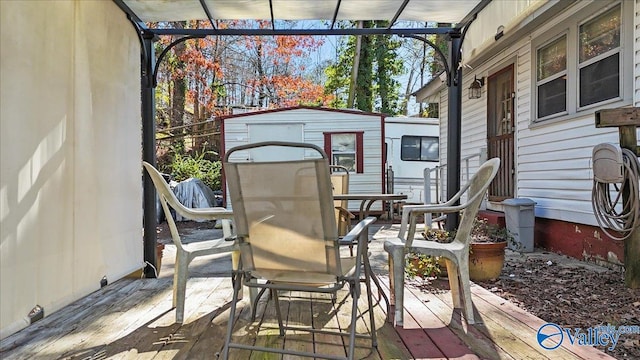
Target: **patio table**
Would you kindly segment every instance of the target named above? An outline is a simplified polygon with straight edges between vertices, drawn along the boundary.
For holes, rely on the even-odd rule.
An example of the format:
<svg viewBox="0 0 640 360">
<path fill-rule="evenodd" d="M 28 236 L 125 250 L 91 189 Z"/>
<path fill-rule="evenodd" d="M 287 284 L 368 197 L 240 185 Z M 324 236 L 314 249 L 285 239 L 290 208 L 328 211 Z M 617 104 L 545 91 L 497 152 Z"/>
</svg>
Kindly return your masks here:
<svg viewBox="0 0 640 360">
<path fill-rule="evenodd" d="M 361 201 L 359 209 L 359 219 L 361 220 L 365 218 L 369 215 L 371 206 L 374 202 L 379 200 L 384 202 L 388 201 L 392 202 L 394 201 L 407 200 L 407 194 L 395 194 L 361 193 L 347 193 L 345 194 L 334 194 L 333 196 L 334 200 L 357 200 Z"/>
</svg>

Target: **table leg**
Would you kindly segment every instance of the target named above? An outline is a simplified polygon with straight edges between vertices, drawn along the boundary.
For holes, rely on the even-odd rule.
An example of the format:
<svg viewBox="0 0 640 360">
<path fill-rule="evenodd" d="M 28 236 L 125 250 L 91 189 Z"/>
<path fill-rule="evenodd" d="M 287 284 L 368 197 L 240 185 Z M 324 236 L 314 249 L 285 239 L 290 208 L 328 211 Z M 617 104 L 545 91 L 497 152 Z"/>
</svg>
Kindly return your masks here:
<svg viewBox="0 0 640 360">
<path fill-rule="evenodd" d="M 388 310 L 390 306 L 390 300 L 382 289 L 380 282 L 377 276 L 373 271 L 369 260 L 368 243 L 369 239 L 368 228 L 367 233 L 360 235 L 368 237 L 364 243 L 364 249 L 363 264 L 365 267 L 367 272 L 371 275 L 371 279 L 376 286 L 378 290 L 378 297 L 379 295 L 378 302 L 380 299 L 384 299 Z"/>
<path fill-rule="evenodd" d="M 359 221 L 361 221 L 366 218 L 365 213 L 368 213 L 368 210 L 365 211 L 365 204 L 366 200 L 362 200 L 359 209 Z"/>
<path fill-rule="evenodd" d="M 393 260 L 391 256 L 388 256 L 389 278 L 390 297 L 387 308 L 387 321 L 393 324 L 395 313 L 395 295 L 394 288 L 395 290 L 394 279 Z"/>
</svg>

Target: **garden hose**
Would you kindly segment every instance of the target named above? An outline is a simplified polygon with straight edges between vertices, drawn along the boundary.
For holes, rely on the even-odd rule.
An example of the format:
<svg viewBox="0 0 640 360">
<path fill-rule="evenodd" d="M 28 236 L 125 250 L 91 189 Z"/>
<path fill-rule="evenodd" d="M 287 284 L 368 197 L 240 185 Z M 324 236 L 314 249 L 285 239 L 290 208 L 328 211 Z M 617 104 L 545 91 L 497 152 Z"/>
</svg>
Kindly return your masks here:
<svg viewBox="0 0 640 360">
<path fill-rule="evenodd" d="M 619 187 L 619 183 L 609 183 L 597 181 L 594 175 L 594 180 L 592 192 L 592 205 L 596 219 L 602 230 L 606 235 L 615 240 L 626 240 L 640 224 L 640 162 L 634 152 L 628 149 L 622 149 L 623 170 L 623 181 Z M 627 199 L 622 198 L 626 190 L 628 194 Z M 616 231 L 620 236 L 612 234 L 610 230 Z"/>
</svg>

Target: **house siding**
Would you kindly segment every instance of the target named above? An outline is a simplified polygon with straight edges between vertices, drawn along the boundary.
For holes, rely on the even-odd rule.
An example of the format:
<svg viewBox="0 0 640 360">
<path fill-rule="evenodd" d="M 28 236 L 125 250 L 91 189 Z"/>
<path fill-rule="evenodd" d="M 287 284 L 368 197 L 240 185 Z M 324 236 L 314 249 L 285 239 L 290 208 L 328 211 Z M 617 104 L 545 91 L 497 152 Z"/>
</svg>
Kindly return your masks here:
<svg viewBox="0 0 640 360">
<path fill-rule="evenodd" d="M 597 225 L 591 206 L 591 188 L 592 184 L 591 151 L 595 145 L 604 142 L 617 142 L 617 129 L 596 129 L 593 112 L 581 113 L 567 120 L 533 124 L 532 119 L 532 39 L 552 28 L 571 15 L 576 9 L 570 8 L 534 33 L 525 34 L 512 44 L 472 70 L 465 69 L 463 82 L 461 155 L 463 159 L 481 152 L 486 146 L 486 116 L 487 86 L 483 86 L 483 96 L 479 99 L 468 99 L 466 92 L 475 76 L 485 78 L 510 64 L 514 64 L 516 96 L 515 100 L 516 128 L 514 149 L 516 186 L 514 196 L 532 198 L 536 203 L 536 216 L 592 225 Z M 446 163 L 447 122 L 446 115 L 446 90 L 441 92 L 441 124 L 442 162 Z M 635 24 L 635 82 L 640 82 L 639 46 L 640 38 L 638 27 L 640 21 L 636 1 Z M 470 173 L 474 173 L 480 163 L 471 159 L 469 163 Z M 502 210 L 501 204 L 489 202 L 488 207 L 495 210 Z M 461 172 L 463 183 L 466 171 L 463 162 Z M 637 104 L 639 95 L 636 87 L 635 94 Z M 477 38 L 475 43 L 481 43 Z"/>
<path fill-rule="evenodd" d="M 501 5 L 493 1 L 480 15 L 469 30 L 470 41 L 466 41 L 463 53 L 467 58 L 463 61 L 470 66 L 463 67 L 461 155 L 463 159 L 481 152 L 487 145 L 487 86 L 483 86 L 481 99 L 468 99 L 468 89 L 474 77 L 486 78 L 509 65 L 514 64 L 516 130 L 514 134 L 515 170 L 515 197 L 530 198 L 535 201 L 536 229 L 536 245 L 580 258 L 619 265 L 624 257 L 620 243 L 607 238 L 599 229 L 593 213 L 591 195 L 593 177 L 591 156 L 594 145 L 605 142 L 619 143 L 617 128 L 596 128 L 594 114 L 598 109 L 640 105 L 640 1 L 623 2 L 622 54 L 625 67 L 621 69 L 624 99 L 583 111 L 579 111 L 557 119 L 534 122 L 535 101 L 534 66 L 534 52 L 540 41 L 564 30 L 564 24 L 578 17 L 583 18 L 606 6 L 618 3 L 613 1 L 564 3 L 560 9 L 558 4 L 524 1 L 517 1 L 512 15 L 523 23 L 511 22 L 505 25 L 505 36 L 498 41 L 494 39 L 495 18 L 513 18 L 504 14 L 497 16 L 493 7 Z M 440 91 L 441 147 L 441 164 L 447 163 L 447 89 Z M 487 207 L 492 210 L 504 211 L 500 202 L 488 202 Z M 469 160 L 470 174 L 477 169 L 479 161 Z M 466 172 L 464 160 L 461 165 L 462 183 Z M 624 82 L 629 74 L 633 83 Z M 640 140 L 640 128 L 637 132 Z M 577 65 L 568 63 L 569 67 Z"/>
</svg>

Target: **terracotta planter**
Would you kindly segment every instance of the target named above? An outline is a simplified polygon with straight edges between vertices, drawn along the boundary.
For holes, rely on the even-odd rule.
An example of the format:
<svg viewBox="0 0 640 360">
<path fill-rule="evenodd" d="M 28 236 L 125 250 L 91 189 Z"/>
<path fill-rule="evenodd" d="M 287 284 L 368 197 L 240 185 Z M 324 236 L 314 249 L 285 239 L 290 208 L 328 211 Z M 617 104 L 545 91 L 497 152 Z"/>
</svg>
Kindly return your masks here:
<svg viewBox="0 0 640 360">
<path fill-rule="evenodd" d="M 438 264 L 440 268 L 440 272 L 439 277 L 447 277 L 447 273 L 446 260 L 444 257 L 440 257 L 438 260 Z"/>
<path fill-rule="evenodd" d="M 163 253 L 165 246 L 164 244 L 158 243 L 156 247 L 157 255 L 156 273 L 159 275 L 160 271 Z M 143 278 L 144 276 L 144 272 L 145 268 L 144 267 L 131 273 L 127 275 L 127 278 L 138 279 Z"/>
<path fill-rule="evenodd" d="M 166 245 L 159 243 L 156 248 L 157 252 L 157 267 L 156 271 L 159 276 L 159 272 L 160 273 L 162 259 L 163 255 L 163 251 Z"/>
<path fill-rule="evenodd" d="M 471 243 L 471 251 L 469 257 L 469 269 L 470 279 L 474 281 L 484 281 L 499 278 L 504 263 L 506 242 L 487 243 Z"/>
</svg>

